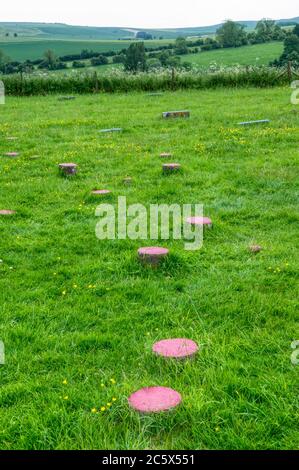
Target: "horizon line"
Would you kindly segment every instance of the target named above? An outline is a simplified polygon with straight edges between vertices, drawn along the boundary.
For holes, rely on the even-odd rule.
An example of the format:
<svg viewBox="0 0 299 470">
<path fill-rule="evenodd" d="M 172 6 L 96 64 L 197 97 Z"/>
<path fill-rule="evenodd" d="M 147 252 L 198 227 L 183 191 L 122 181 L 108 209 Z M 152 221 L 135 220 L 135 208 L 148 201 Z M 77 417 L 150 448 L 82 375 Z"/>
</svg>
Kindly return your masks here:
<svg viewBox="0 0 299 470">
<path fill-rule="evenodd" d="M 206 28 L 222 24 L 226 21 L 232 18 L 228 18 L 218 22 L 205 25 L 189 26 L 156 27 L 143 27 L 121 26 L 105 26 L 91 25 L 73 24 L 65 22 L 39 21 L 0 21 L 0 24 L 46 24 L 61 25 L 73 27 L 94 28 L 108 28 L 125 29 L 130 29 L 138 31 L 142 29 L 145 30 L 170 30 L 187 29 Z M 288 18 L 278 18 L 264 17 L 257 19 L 250 19 L 248 20 L 244 19 L 232 20 L 232 21 L 241 23 L 242 22 L 255 22 L 259 21 L 263 19 L 270 19 L 276 21 L 290 21 L 298 18 L 299 16 Z"/>
</svg>

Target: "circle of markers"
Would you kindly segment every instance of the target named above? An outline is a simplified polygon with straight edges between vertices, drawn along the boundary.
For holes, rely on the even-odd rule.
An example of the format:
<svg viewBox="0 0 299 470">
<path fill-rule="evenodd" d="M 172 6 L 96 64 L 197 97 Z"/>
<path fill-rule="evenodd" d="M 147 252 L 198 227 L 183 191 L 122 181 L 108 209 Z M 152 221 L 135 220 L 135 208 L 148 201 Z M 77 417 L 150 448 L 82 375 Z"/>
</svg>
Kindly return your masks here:
<svg viewBox="0 0 299 470">
<path fill-rule="evenodd" d="M 179 405 L 182 400 L 180 393 L 168 387 L 156 386 L 143 388 L 133 393 L 128 399 L 129 405 L 135 410 L 141 413 L 154 413 L 171 410 Z M 159 356 L 178 359 L 189 358 L 195 355 L 199 349 L 197 343 L 192 340 L 184 338 L 162 339 L 153 345 L 152 352 Z M 169 250 L 162 247 L 142 247 L 138 249 L 138 257 L 144 264 L 156 265 L 169 254 Z M 192 225 L 199 226 L 212 227 L 212 220 L 207 217 L 188 217 L 186 222 Z M 77 171 L 77 164 L 73 163 L 61 163 L 58 168 L 66 175 L 74 175 Z M 163 113 L 163 118 L 174 117 L 190 117 L 190 111 L 176 111 L 172 112 Z M 163 172 L 179 170 L 182 166 L 177 163 L 168 163 L 163 165 Z M 91 192 L 96 195 L 106 195 L 111 193 L 111 190 L 100 189 L 96 189 Z M 253 253 L 257 253 L 263 249 L 260 245 L 250 245 L 249 250 Z M 15 211 L 7 209 L 1 209 L 0 214 L 6 216 L 15 214 Z M 100 132 L 104 133 L 109 132 L 121 132 L 122 128 L 113 128 L 111 129 L 102 129 Z M 9 152 L 4 154 L 6 157 L 17 157 L 19 152 Z M 160 154 L 160 158 L 171 158 L 171 153 L 164 152 Z M 127 177 L 123 179 L 124 184 L 129 184 L 133 181 L 131 177 Z M 248 125 L 254 123 L 263 123 L 267 121 L 261 121 L 240 123 L 240 125 Z M 5 140 L 16 140 L 18 137 L 9 136 Z M 74 99 L 74 97 L 62 97 L 59 99 Z"/>
</svg>

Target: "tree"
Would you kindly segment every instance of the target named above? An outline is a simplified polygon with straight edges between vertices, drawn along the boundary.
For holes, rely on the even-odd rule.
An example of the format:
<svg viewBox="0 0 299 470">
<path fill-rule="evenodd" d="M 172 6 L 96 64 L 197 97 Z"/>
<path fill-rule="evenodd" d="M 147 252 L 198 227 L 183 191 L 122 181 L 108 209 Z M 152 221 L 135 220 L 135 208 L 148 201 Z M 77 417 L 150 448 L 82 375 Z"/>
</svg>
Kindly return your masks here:
<svg viewBox="0 0 299 470">
<path fill-rule="evenodd" d="M 113 64 L 124 63 L 125 61 L 125 55 L 123 54 L 116 54 L 118 55 L 114 55 L 112 60 Z"/>
<path fill-rule="evenodd" d="M 284 39 L 285 35 L 285 33 L 279 25 L 277 25 L 275 21 L 270 19 L 261 19 L 256 25 L 255 29 L 256 33 L 256 37 L 261 41 L 259 42 L 265 42 L 269 41 L 274 40 Z"/>
<path fill-rule="evenodd" d="M 256 31 L 256 35 L 260 37 L 266 41 L 267 40 L 271 39 L 274 30 L 276 25 L 274 20 L 264 18 L 264 19 L 261 20 L 257 22 L 255 29 Z"/>
<path fill-rule="evenodd" d="M 145 52 L 144 43 L 132 43 L 126 51 L 125 59 L 124 63 L 125 69 L 126 71 L 135 73 L 138 71 L 145 71 L 146 69 L 146 56 Z"/>
<path fill-rule="evenodd" d="M 74 68 L 83 68 L 87 65 L 84 62 L 80 61 L 73 61 L 72 66 Z"/>
<path fill-rule="evenodd" d="M 221 46 L 219 42 L 211 38 L 206 38 L 201 46 L 201 51 L 207 51 L 220 48 Z"/>
<path fill-rule="evenodd" d="M 148 60 L 147 63 L 149 70 L 157 69 L 161 67 L 162 67 L 162 65 L 159 59 L 157 58 L 152 58 Z"/>
<path fill-rule="evenodd" d="M 57 62 L 57 59 L 55 53 L 51 50 L 46 50 L 44 53 L 44 66 L 49 69 L 55 69 L 55 66 Z"/>
<path fill-rule="evenodd" d="M 169 51 L 165 51 L 161 52 L 158 56 L 158 57 L 162 65 L 163 66 L 167 66 L 169 59 L 170 55 Z"/>
<path fill-rule="evenodd" d="M 294 28 L 292 32 L 292 34 L 293 34 L 299 37 L 299 24 L 297 24 Z"/>
<path fill-rule="evenodd" d="M 109 63 L 108 58 L 102 55 L 97 56 L 99 57 L 93 58 L 92 57 L 91 62 L 92 66 L 107 65 Z"/>
<path fill-rule="evenodd" d="M 178 56 L 177 56 L 171 55 L 168 60 L 166 65 L 169 67 L 174 68 L 179 68 L 181 65 L 181 58 Z"/>
<path fill-rule="evenodd" d="M 293 64 L 299 66 L 299 36 L 295 35 L 296 34 L 291 34 L 285 39 L 284 44 L 284 49 L 282 54 L 279 59 L 276 60 L 269 65 L 272 65 L 277 66 L 281 66 L 285 65 L 289 62 L 293 62 Z"/>
<path fill-rule="evenodd" d="M 183 37 L 178 37 L 175 42 L 175 54 L 182 55 L 188 54 L 188 48 L 186 39 Z"/>
<path fill-rule="evenodd" d="M 246 33 L 244 30 L 244 26 L 237 23 L 231 20 L 227 20 L 216 32 L 216 36 L 217 40 L 221 45 L 221 46 L 225 48 L 230 47 L 238 47 L 243 45 L 247 43 Z"/>
</svg>

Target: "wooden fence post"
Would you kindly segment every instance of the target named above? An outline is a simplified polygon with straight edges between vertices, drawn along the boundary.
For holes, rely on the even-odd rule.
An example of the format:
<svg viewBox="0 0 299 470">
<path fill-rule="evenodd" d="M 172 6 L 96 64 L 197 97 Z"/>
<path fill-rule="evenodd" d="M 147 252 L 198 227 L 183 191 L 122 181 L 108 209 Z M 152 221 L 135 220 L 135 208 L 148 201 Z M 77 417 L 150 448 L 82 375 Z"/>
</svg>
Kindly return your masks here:
<svg viewBox="0 0 299 470">
<path fill-rule="evenodd" d="M 291 82 L 292 78 L 292 63 L 293 62 L 289 61 L 287 67 L 287 72 L 289 81 Z"/>
<path fill-rule="evenodd" d="M 97 93 L 99 92 L 99 83 L 97 75 L 97 73 L 96 71 L 94 75 L 95 79 L 95 86 L 94 90 L 96 94 Z"/>
<path fill-rule="evenodd" d="M 23 70 L 20 71 L 21 88 L 20 91 L 22 96 L 24 93 L 23 78 Z"/>
<path fill-rule="evenodd" d="M 172 86 L 173 91 L 175 88 L 175 77 L 176 79 L 175 74 L 175 68 L 172 68 L 171 78 Z"/>
</svg>

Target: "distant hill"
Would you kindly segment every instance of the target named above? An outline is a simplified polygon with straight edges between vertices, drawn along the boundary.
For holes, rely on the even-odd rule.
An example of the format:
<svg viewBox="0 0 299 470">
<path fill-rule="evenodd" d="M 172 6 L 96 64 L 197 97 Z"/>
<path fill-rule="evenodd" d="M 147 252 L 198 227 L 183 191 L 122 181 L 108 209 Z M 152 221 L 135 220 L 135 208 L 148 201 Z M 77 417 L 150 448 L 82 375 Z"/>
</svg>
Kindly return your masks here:
<svg viewBox="0 0 299 470">
<path fill-rule="evenodd" d="M 133 39 L 138 31 L 147 31 L 155 38 L 172 39 L 178 36 L 197 36 L 214 34 L 221 24 L 188 28 L 143 29 L 133 28 L 103 27 L 75 26 L 57 23 L 36 23 L 0 22 L 0 39 L 6 39 L 13 38 L 15 34 L 22 38 L 40 39 L 97 40 L 106 40 Z M 277 24 L 292 24 L 299 23 L 299 17 L 294 18 L 277 20 Z M 248 29 L 254 29 L 256 25 L 257 21 L 239 21 Z M 8 38 L 5 36 L 9 34 Z"/>
<path fill-rule="evenodd" d="M 125 29 L 115 27 L 99 27 L 79 26 L 75 26 L 57 23 L 6 23 L 0 22 L 0 37 L 4 36 L 8 33 L 13 36 L 15 33 L 22 37 L 42 39 L 80 39 L 86 40 L 91 39 L 108 40 L 119 39 L 125 37 L 134 38 L 135 34 Z"/>
</svg>

